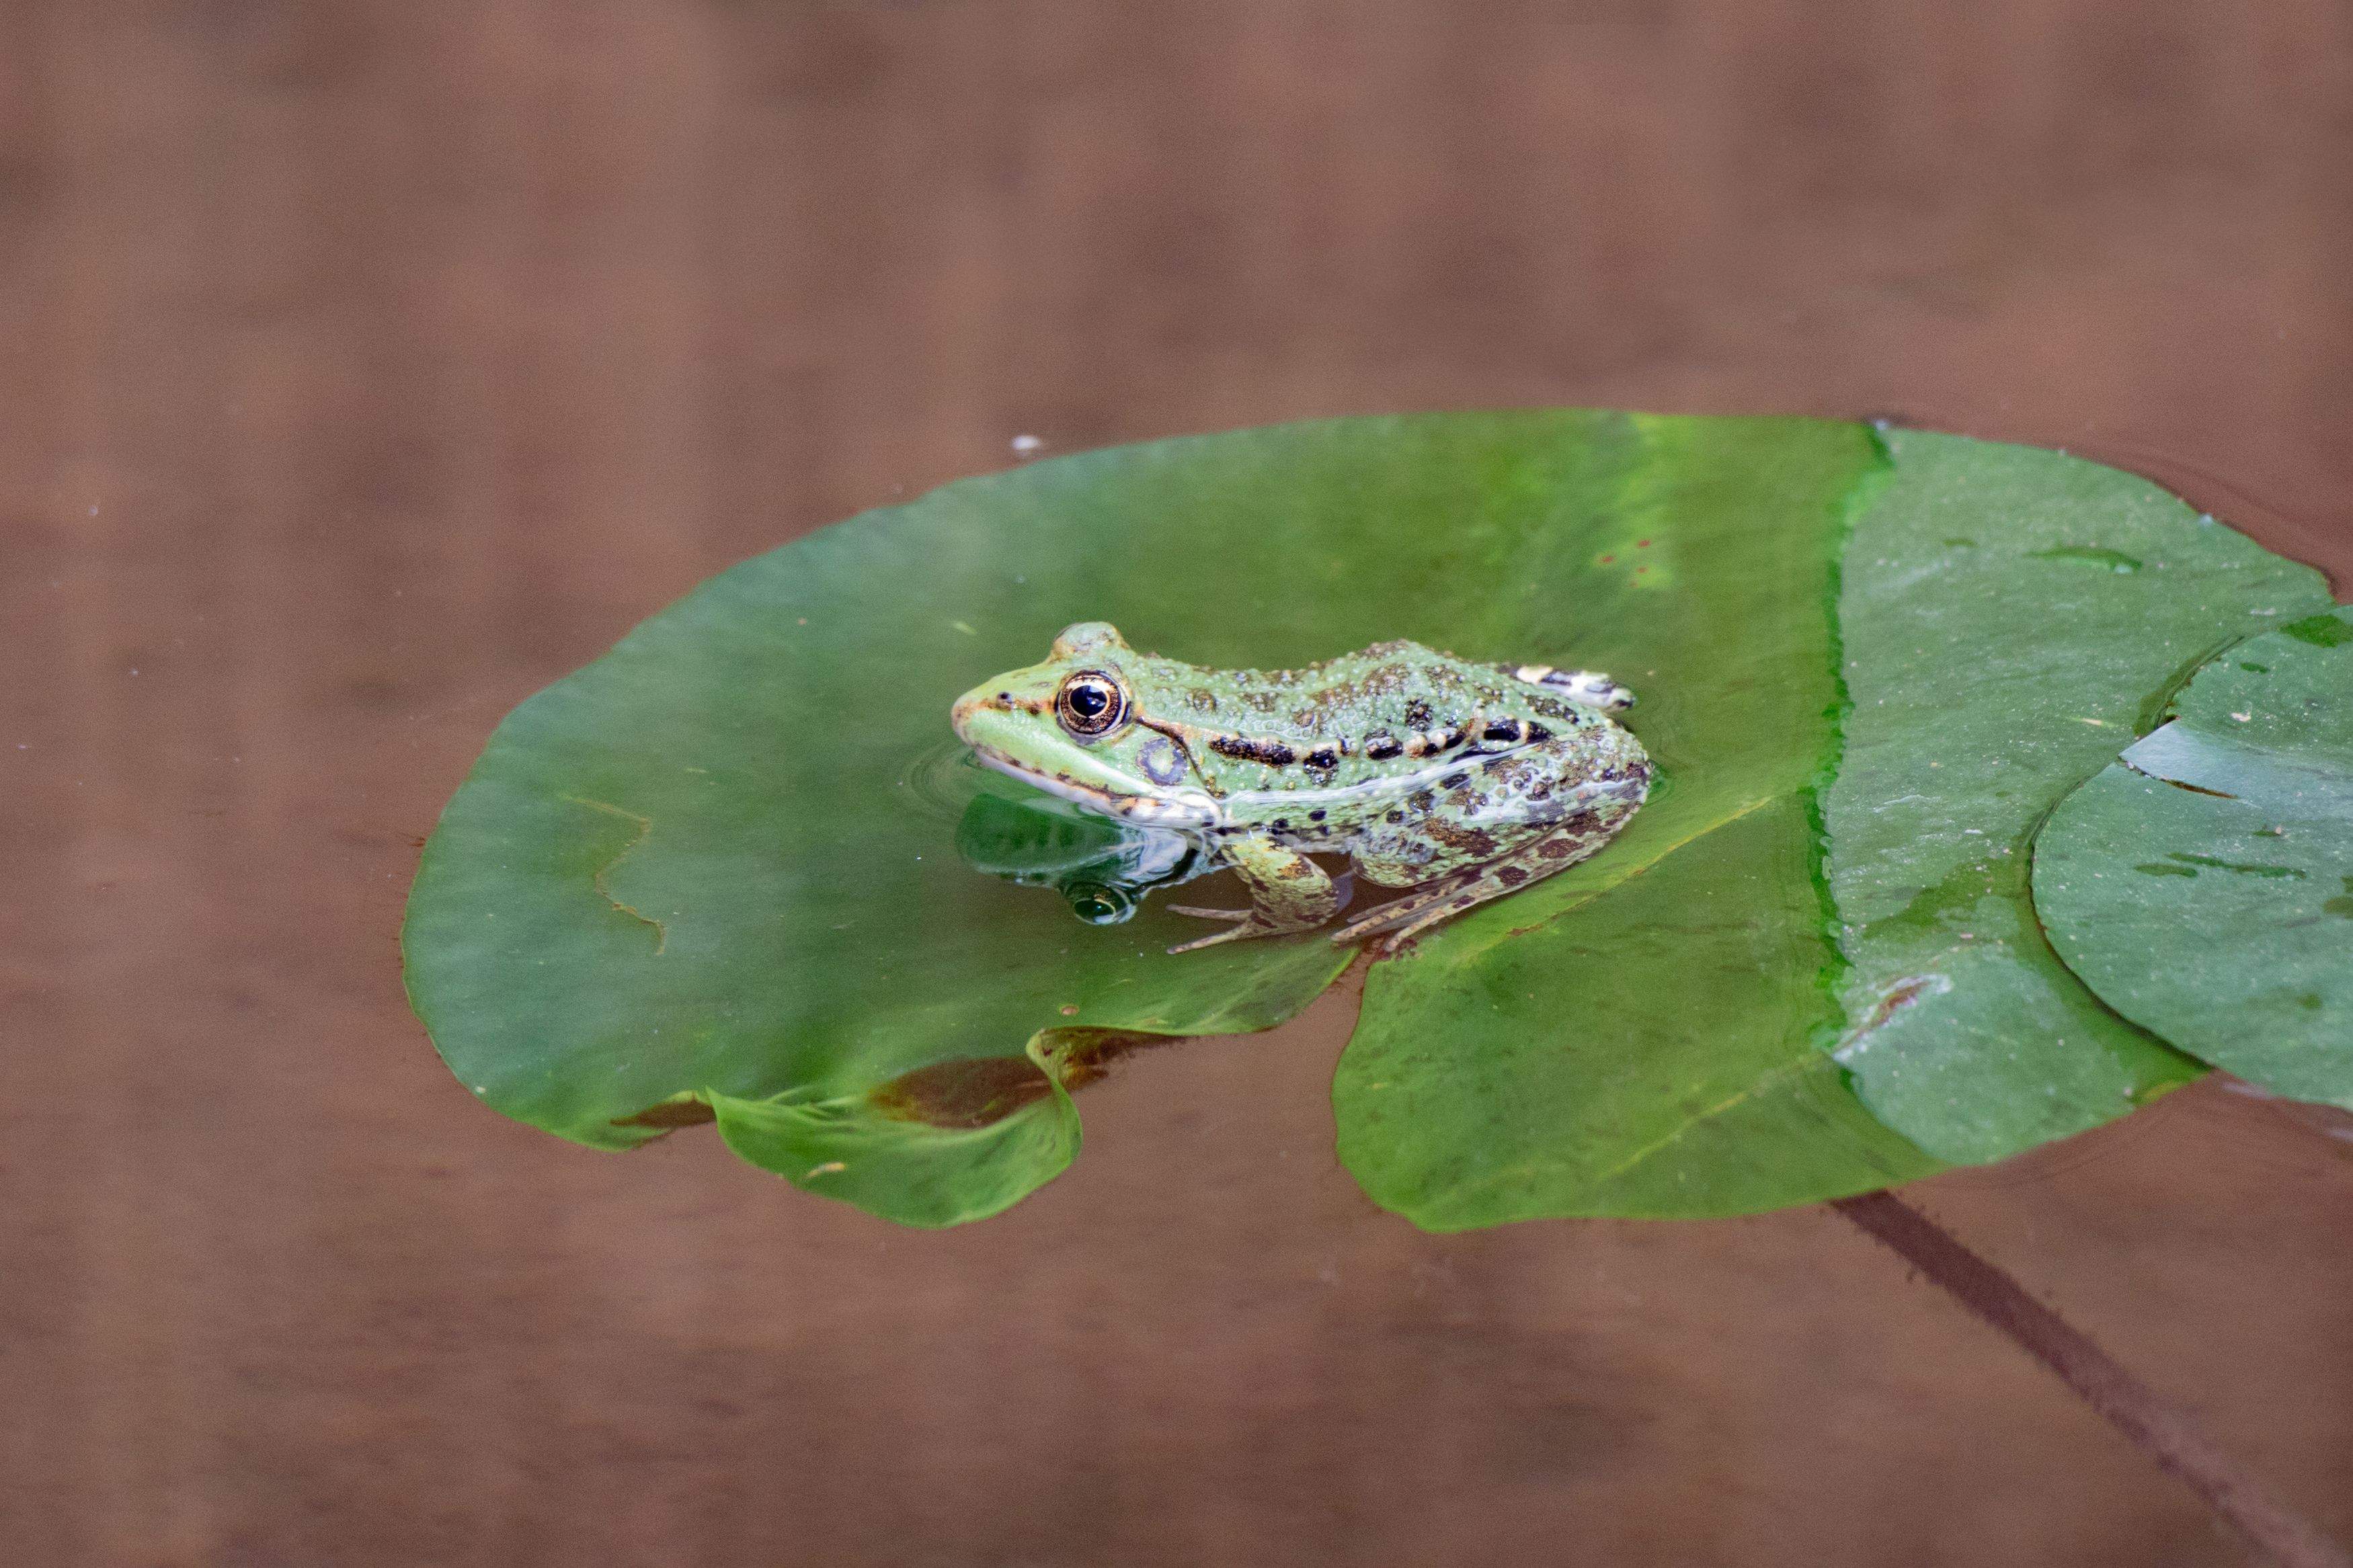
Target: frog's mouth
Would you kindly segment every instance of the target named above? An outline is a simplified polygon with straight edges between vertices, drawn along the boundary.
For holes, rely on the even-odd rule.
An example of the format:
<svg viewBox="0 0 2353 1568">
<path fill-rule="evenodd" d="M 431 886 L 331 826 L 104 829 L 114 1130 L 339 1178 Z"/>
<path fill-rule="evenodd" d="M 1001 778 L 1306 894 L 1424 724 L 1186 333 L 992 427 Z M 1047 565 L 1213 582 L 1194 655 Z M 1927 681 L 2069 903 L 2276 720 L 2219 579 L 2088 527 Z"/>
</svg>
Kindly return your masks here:
<svg viewBox="0 0 2353 1568">
<path fill-rule="evenodd" d="M 1124 786 L 1092 784 L 1065 772 L 1050 773 L 1017 761 L 984 742 L 970 742 L 976 758 L 985 765 L 1053 795 L 1109 816 L 1144 826 L 1179 829 L 1203 829 L 1216 825 L 1220 816 L 1213 798 L 1195 791 L 1164 791 L 1145 785 L 1142 781 L 1122 781 Z"/>
</svg>

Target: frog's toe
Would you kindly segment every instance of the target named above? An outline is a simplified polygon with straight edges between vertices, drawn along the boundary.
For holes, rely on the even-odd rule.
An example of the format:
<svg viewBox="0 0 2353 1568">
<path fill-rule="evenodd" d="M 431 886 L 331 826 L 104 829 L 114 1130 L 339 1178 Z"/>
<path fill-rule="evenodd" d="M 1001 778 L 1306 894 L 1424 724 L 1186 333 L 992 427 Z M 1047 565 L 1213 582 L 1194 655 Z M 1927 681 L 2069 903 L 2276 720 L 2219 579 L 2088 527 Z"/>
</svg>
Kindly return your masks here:
<svg viewBox="0 0 2353 1568">
<path fill-rule="evenodd" d="M 1360 951 L 1373 961 L 1385 960 L 1401 956 L 1417 943 L 1419 932 L 1408 933 L 1393 932 L 1373 936 L 1361 943 Z"/>
<path fill-rule="evenodd" d="M 1199 918 L 1233 922 L 1229 929 L 1183 943 L 1171 945 L 1166 950 L 1172 955 L 1212 945 L 1268 933 L 1265 929 L 1253 923 L 1252 917 L 1255 912 L 1252 909 L 1231 910 L 1181 906 L 1168 906 L 1170 912 Z"/>
<path fill-rule="evenodd" d="M 1245 926 L 1239 925 L 1187 942 L 1169 945 L 1166 951 L 1173 955 L 1261 934 Z"/>
<path fill-rule="evenodd" d="M 1293 934 L 1314 927 L 1315 921 L 1286 917 L 1282 913 L 1256 908 L 1240 910 L 1170 906 L 1172 912 L 1232 922 L 1229 929 L 1167 949 L 1173 954 L 1231 941 Z"/>
<path fill-rule="evenodd" d="M 1467 895 L 1459 895 L 1452 899 L 1444 900 L 1380 931 L 1365 943 L 1366 951 L 1375 958 L 1396 957 L 1413 945 L 1423 932 L 1440 922 L 1460 913 L 1481 900 Z"/>
<path fill-rule="evenodd" d="M 1454 910 L 1442 907 L 1469 879 L 1459 873 L 1399 898 L 1389 900 L 1360 912 L 1331 934 L 1334 943 L 1342 944 L 1378 935 L 1411 921 L 1434 905 L 1441 906 L 1441 912 L 1432 919 L 1441 919 Z M 1466 908 L 1477 900 L 1466 898 L 1460 907 Z"/>
</svg>

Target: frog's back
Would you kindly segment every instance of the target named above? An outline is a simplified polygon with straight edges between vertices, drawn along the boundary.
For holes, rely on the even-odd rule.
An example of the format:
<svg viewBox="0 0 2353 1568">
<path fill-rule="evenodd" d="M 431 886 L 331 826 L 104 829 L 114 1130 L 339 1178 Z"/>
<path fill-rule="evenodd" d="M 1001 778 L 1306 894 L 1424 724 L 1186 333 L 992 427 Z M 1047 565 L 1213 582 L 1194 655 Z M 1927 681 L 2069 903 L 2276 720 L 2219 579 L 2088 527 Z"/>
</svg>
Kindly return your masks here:
<svg viewBox="0 0 2353 1568">
<path fill-rule="evenodd" d="M 1345 787 L 1444 753 L 1476 754 L 1539 742 L 1585 727 L 1614 728 L 1600 712 L 1547 687 L 1522 668 L 1473 662 L 1409 641 L 1388 641 L 1297 669 L 1219 671 L 1157 660 L 1168 718 L 1196 731 L 1220 765 L 1226 787 L 1282 787 L 1281 775 L 1319 787 Z"/>
</svg>

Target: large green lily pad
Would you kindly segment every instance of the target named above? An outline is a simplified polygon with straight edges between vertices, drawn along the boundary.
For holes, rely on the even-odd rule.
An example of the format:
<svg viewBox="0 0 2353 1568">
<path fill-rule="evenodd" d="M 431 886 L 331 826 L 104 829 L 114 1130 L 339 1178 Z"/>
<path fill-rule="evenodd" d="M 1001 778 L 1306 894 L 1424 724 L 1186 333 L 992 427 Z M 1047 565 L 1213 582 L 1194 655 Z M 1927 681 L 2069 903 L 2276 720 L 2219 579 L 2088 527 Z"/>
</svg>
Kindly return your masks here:
<svg viewBox="0 0 2353 1568">
<path fill-rule="evenodd" d="M 2199 1058 L 2284 1095 L 2353 1108 L 2353 609 L 2309 617 L 2232 648 L 2199 673 L 2179 700 L 2179 717 L 2132 747 L 2063 804 L 2036 841 L 2033 879 L 2036 904 L 2067 964 L 2116 1010 Z"/>
<path fill-rule="evenodd" d="M 1105 617 L 1136 644 L 1211 665 L 1294 665 L 1399 636 L 1477 657 L 1614 667 L 1649 697 L 1639 726 L 1672 774 L 1696 754 L 1680 738 L 1694 715 L 1728 705 L 1704 689 L 1752 635 L 1751 609 L 1821 628 L 1825 519 L 1881 456 L 1860 427 L 1797 420 L 1677 420 L 1570 411 L 1339 421 L 1113 449 L 969 481 L 815 534 L 723 574 L 640 626 L 609 655 L 526 702 L 501 726 L 427 847 L 404 932 L 412 998 L 454 1071 L 491 1105 L 580 1142 L 625 1147 L 693 1112 L 661 1109 L 683 1094 L 712 1109 L 737 1150 L 801 1184 L 918 1224 L 974 1217 L 1054 1174 L 1077 1146 L 1067 1105 L 1040 1081 L 986 1138 L 955 1115 L 935 1120 L 903 1086 L 952 1062 L 995 1061 L 1018 1082 L 1028 1041 L 1057 1026 L 1192 1035 L 1268 1027 L 1304 1005 L 1350 957 L 1316 934 L 1167 955 L 1201 927 L 1150 901 L 1127 923 L 1084 925 L 1058 892 L 975 872 L 956 847 L 979 777 L 944 752 L 946 703 L 989 672 L 1036 660 L 1063 624 Z M 1734 576 L 1648 531 L 1668 521 L 1757 563 L 1798 559 L 1799 600 L 1702 587 Z M 1459 1019 L 1434 1044 L 1477 1050 L 1493 1035 L 1486 1019 Z M 1669 624 L 1694 640 L 1672 664 L 1642 663 Z M 1572 901 L 1549 886 L 1511 902 L 1528 919 Z M 1790 766 L 1823 765 L 1817 738 Z M 1767 684 L 1788 672 L 1742 658 Z"/>
<path fill-rule="evenodd" d="M 1887 433 L 1893 478 L 1859 519 L 1844 553 L 1839 603 L 1848 700 L 1842 763 L 1826 797 L 1829 880 L 1849 968 L 1838 987 L 1848 1022 L 1837 1054 L 1870 1110 L 1926 1150 L 1955 1163 L 1991 1161 L 2114 1118 L 2203 1070 L 2110 1012 L 2062 965 L 2036 922 L 2028 889 L 2031 837 L 2052 807 L 2155 719 L 2185 676 L 2220 647 L 2327 604 L 2320 574 L 2272 554 L 2142 479 L 2058 453 L 1900 429 Z"/>
</svg>

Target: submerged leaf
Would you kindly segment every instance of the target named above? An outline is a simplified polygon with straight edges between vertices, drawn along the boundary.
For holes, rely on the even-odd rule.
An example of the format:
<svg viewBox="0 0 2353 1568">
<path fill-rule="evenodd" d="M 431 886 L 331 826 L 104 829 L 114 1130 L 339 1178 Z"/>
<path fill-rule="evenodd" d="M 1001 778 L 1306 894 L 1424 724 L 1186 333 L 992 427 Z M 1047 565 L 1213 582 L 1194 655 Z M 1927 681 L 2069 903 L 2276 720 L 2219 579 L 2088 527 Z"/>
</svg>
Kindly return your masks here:
<svg viewBox="0 0 2353 1568">
<path fill-rule="evenodd" d="M 2179 718 L 2143 740 L 2063 803 L 2037 840 L 2033 878 L 2036 904 L 2062 956 L 2111 1006 L 2197 1057 L 2284 1095 L 2353 1108 L 2353 609 L 2304 618 L 2238 647 L 2198 674 L 2179 700 Z"/>
<path fill-rule="evenodd" d="M 2327 603 L 2320 574 L 2271 554 L 2143 479 L 2061 454 L 1918 432 L 1892 431 L 1893 479 L 1857 522 L 1844 552 L 1839 611 L 1847 694 L 1843 758 L 1827 799 L 1828 872 L 1850 970 L 1840 985 L 1849 1030 L 1838 1054 L 1873 1111 L 1940 1159 L 1989 1162 L 2113 1118 L 2200 1069 L 2110 1013 L 2057 960 L 2034 918 L 2028 889 L 2031 837 L 2051 807 L 2158 717 L 2181 679 L 2221 647 Z"/>
</svg>

